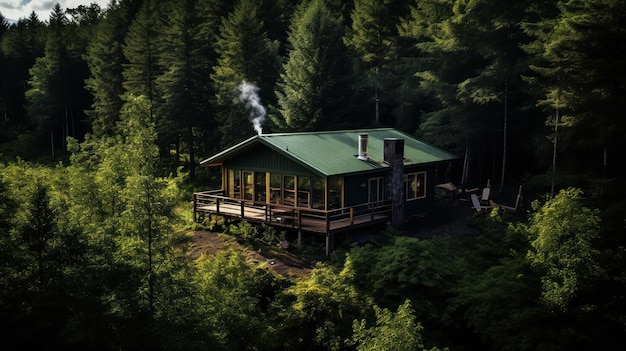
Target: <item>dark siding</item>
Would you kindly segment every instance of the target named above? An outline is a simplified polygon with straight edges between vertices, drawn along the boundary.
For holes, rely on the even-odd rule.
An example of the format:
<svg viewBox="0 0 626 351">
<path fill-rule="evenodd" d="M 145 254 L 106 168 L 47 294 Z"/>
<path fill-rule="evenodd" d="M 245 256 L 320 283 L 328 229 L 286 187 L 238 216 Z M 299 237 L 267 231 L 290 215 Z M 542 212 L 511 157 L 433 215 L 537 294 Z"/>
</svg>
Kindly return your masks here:
<svg viewBox="0 0 626 351">
<path fill-rule="evenodd" d="M 250 171 L 279 173 L 295 175 L 315 176 L 312 172 L 299 164 L 285 157 L 265 146 L 259 146 L 249 150 L 245 153 L 235 156 L 224 163 L 224 167 L 231 169 L 252 170 Z"/>
<path fill-rule="evenodd" d="M 346 207 L 355 205 L 360 204 L 367 203 L 368 199 L 368 191 L 367 182 L 369 178 L 379 176 L 385 173 L 380 173 L 380 175 L 373 173 L 369 173 L 365 175 L 362 174 L 360 175 L 344 176 L 344 204 Z M 364 183 L 366 187 L 360 187 Z"/>
</svg>

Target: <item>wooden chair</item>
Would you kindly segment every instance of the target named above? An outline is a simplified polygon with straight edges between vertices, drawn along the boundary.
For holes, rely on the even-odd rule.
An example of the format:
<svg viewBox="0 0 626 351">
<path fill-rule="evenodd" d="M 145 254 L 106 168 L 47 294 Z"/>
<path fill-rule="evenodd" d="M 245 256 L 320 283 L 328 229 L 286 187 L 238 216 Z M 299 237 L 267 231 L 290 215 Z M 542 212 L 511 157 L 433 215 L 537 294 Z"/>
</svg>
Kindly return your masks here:
<svg viewBox="0 0 626 351">
<path fill-rule="evenodd" d="M 501 208 L 506 211 L 511 212 L 516 212 L 519 207 L 520 207 L 522 199 L 522 186 L 520 185 L 516 198 L 514 207 L 495 203 L 494 201 L 490 200 L 489 201 L 490 205 L 493 207 Z"/>
<path fill-rule="evenodd" d="M 481 204 L 485 204 L 489 203 L 490 197 L 490 193 L 491 189 L 490 180 L 488 179 L 486 187 L 482 189 L 482 191 L 481 195 L 479 199 L 481 203 Z"/>
<path fill-rule="evenodd" d="M 485 206 L 481 205 L 480 201 L 477 195 L 476 194 L 472 194 L 470 195 L 471 201 L 473 206 L 471 207 L 475 209 L 477 213 L 484 213 L 483 211 L 486 209 L 490 209 L 493 207 L 491 206 Z"/>
</svg>

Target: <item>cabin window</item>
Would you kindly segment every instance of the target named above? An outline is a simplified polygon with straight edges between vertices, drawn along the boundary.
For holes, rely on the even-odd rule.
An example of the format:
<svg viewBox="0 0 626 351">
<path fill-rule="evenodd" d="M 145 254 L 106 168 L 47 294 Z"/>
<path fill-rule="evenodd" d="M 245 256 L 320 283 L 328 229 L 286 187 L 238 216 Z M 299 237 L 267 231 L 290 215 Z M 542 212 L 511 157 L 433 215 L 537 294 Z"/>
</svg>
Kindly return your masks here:
<svg viewBox="0 0 626 351">
<path fill-rule="evenodd" d="M 228 172 L 228 193 L 229 197 L 238 199 L 241 198 L 241 171 L 237 170 L 229 169 Z"/>
<path fill-rule="evenodd" d="M 253 200 L 254 198 L 254 184 L 253 179 L 254 173 L 250 171 L 243 171 L 242 173 L 242 177 L 243 185 L 242 183 L 244 194 L 243 199 L 248 200 Z"/>
<path fill-rule="evenodd" d="M 298 207 L 310 207 L 311 201 L 311 181 L 310 177 L 302 176 L 298 176 L 298 192 L 297 197 Z"/>
<path fill-rule="evenodd" d="M 332 177 L 328 179 L 328 205 L 327 210 L 335 209 L 339 209 L 343 207 L 343 177 Z"/>
<path fill-rule="evenodd" d="M 315 209 L 325 209 L 325 182 L 323 178 L 312 178 L 312 203 L 311 207 Z"/>
<path fill-rule="evenodd" d="M 255 178 L 255 201 L 264 202 L 266 202 L 266 173 L 264 172 L 255 172 L 254 176 Z"/>
<path fill-rule="evenodd" d="M 368 180 L 369 187 L 368 185 L 368 202 L 372 203 L 377 202 L 384 200 L 384 186 L 383 177 L 375 177 Z"/>
<path fill-rule="evenodd" d="M 281 191 L 282 191 L 282 174 L 270 173 L 270 203 L 277 204 L 283 204 Z"/>
<path fill-rule="evenodd" d="M 417 172 L 415 173 L 409 173 L 405 174 L 405 194 L 406 200 L 413 200 L 423 198 L 426 196 L 425 188 L 426 190 L 426 172 Z"/>
</svg>

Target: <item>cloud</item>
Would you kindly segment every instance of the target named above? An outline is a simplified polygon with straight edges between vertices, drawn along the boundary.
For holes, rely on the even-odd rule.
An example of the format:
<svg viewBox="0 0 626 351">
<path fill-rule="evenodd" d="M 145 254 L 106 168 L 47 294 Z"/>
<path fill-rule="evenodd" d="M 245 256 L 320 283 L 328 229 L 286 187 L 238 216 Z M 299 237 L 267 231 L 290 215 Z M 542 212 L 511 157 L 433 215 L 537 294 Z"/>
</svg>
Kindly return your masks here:
<svg viewBox="0 0 626 351">
<path fill-rule="evenodd" d="M 33 11 L 36 13 L 40 20 L 46 21 L 49 17 L 55 4 L 58 3 L 64 11 L 66 8 L 75 8 L 81 5 L 89 6 L 92 3 L 97 3 L 104 10 L 110 4 L 110 0 L 17 0 L 0 0 L 0 12 L 5 18 L 15 20 L 23 18 L 28 18 Z"/>
</svg>

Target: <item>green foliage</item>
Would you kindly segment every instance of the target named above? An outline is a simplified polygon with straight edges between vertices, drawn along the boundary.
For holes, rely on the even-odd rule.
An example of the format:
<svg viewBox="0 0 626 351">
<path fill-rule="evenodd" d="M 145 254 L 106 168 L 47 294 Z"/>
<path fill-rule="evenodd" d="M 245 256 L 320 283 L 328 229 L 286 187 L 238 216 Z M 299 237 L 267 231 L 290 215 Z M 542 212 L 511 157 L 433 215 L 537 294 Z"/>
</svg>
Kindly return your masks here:
<svg viewBox="0 0 626 351">
<path fill-rule="evenodd" d="M 353 323 L 354 334 L 350 343 L 356 346 L 356 350 L 361 351 L 390 350 L 414 350 L 423 349 L 423 346 L 420 333 L 423 329 L 420 323 L 416 321 L 414 312 L 411 306 L 410 300 L 406 300 L 403 304 L 399 305 L 396 312 L 392 312 L 385 308 L 380 308 L 374 304 L 374 309 L 376 320 L 374 325 L 368 326 L 366 320 L 355 320 Z"/>
<path fill-rule="evenodd" d="M 145 96 L 149 102 L 150 121 L 155 122 L 154 113 L 156 106 L 160 100 L 157 93 L 155 85 L 157 78 L 161 72 L 158 62 L 157 40 L 160 27 L 158 22 L 159 10 L 154 0 L 149 0 L 143 2 L 139 11 L 130 25 L 122 47 L 123 53 L 127 63 L 123 64 L 123 86 L 125 90 L 130 96 L 123 99 L 128 102 L 134 96 Z"/>
<path fill-rule="evenodd" d="M 345 342 L 352 334 L 352 320 L 363 318 L 372 303 L 371 299 L 360 294 L 350 282 L 348 277 L 352 274 L 348 267 L 339 273 L 334 267 L 318 264 L 307 279 L 298 282 L 284 291 L 285 297 L 289 297 L 293 300 L 282 312 L 280 317 L 285 319 L 284 333 L 291 336 L 283 345 L 284 349 L 311 349 L 342 350 L 346 347 Z"/>
<path fill-rule="evenodd" d="M 219 55 L 211 78 L 215 85 L 218 116 L 222 138 L 220 145 L 225 148 L 249 137 L 256 133 L 250 120 L 250 113 L 238 97 L 240 93 L 238 86 L 244 82 L 252 84 L 259 89 L 258 93 L 262 104 L 266 106 L 274 101 L 273 94 L 273 87 L 278 75 L 279 63 L 278 51 L 279 43 L 268 38 L 261 15 L 260 3 L 252 0 L 240 0 L 232 13 L 223 19 L 216 44 L 216 50 Z"/>
<path fill-rule="evenodd" d="M 501 258 L 500 263 L 476 274 L 469 274 L 458 284 L 458 296 L 453 299 L 451 305 L 452 309 L 460 308 L 468 326 L 499 350 L 558 350 L 560 345 L 571 335 L 564 334 L 549 312 L 540 303 L 539 282 L 537 277 L 533 275 L 528 263 L 523 255 L 515 254 L 508 258 Z"/>
<path fill-rule="evenodd" d="M 566 309 L 580 290 L 586 288 L 601 275 L 602 271 L 598 263 L 599 250 L 594 247 L 594 240 L 598 238 L 600 226 L 599 211 L 590 209 L 584 206 L 582 200 L 583 193 L 580 189 L 570 188 L 560 191 L 558 195 L 541 206 L 536 200 L 533 205 L 536 212 L 531 219 L 528 230 L 530 234 L 532 248 L 528 253 L 530 261 L 535 268 L 539 270 L 543 286 L 542 297 L 547 304 L 558 309 Z"/>
<path fill-rule="evenodd" d="M 85 88 L 93 95 L 93 102 L 88 112 L 91 122 L 93 134 L 97 137 L 114 135 L 116 125 L 122 105 L 123 86 L 122 65 L 124 58 L 122 50 L 122 43 L 128 27 L 128 16 L 124 7 L 120 6 L 108 9 L 106 18 L 99 22 L 94 35 L 83 58 L 89 67 L 89 77 L 85 82 Z"/>
<path fill-rule="evenodd" d="M 624 331 L 623 283 L 624 131 L 624 2 L 619 0 L 519 1 L 514 3 L 489 0 L 302 1 L 300 5 L 284 0 L 263 2 L 212 0 L 132 1 L 114 1 L 102 13 L 94 4 L 64 11 L 58 5 L 44 23 L 34 13 L 10 26 L 0 18 L 0 136 L 3 158 L 50 159 L 49 146 L 55 157 L 67 142 L 70 163 L 46 166 L 19 160 L 0 165 L 0 348 L 73 349 L 328 349 L 395 348 L 402 339 L 413 345 L 448 344 L 458 348 L 510 350 L 612 348 Z M 356 247 L 348 252 L 340 270 L 320 264 L 311 275 L 288 283 L 265 270 L 251 267 L 243 256 L 229 252 L 191 262 L 186 253 L 188 236 L 182 234 L 179 205 L 188 207 L 177 175 L 181 165 L 192 179 L 196 158 L 210 155 L 252 133 L 244 110 L 236 98 L 235 86 L 245 79 L 260 87 L 259 93 L 271 111 L 274 130 L 357 128 L 370 123 L 370 111 L 378 97 L 382 122 L 422 136 L 459 155 L 466 154 L 464 170 L 473 176 L 497 178 L 496 171 L 533 180 L 532 191 L 543 192 L 549 183 L 542 178 L 556 144 L 557 186 L 579 186 L 590 199 L 584 201 L 579 190 L 568 189 L 533 209 L 528 220 L 518 211 L 513 218 L 495 210 L 481 220 L 478 237 L 422 240 L 397 236 L 388 245 Z M 272 227 L 261 233 L 247 223 L 232 227 L 239 238 L 275 241 L 277 233 Z M 278 68 L 278 53 L 286 55 Z"/>
<path fill-rule="evenodd" d="M 242 219 L 237 225 L 230 225 L 228 229 L 228 233 L 245 241 L 255 240 L 259 236 L 259 232 L 257 227 Z"/>
<path fill-rule="evenodd" d="M 609 148 L 623 148 L 624 120 L 616 117 L 623 108 L 624 87 L 614 83 L 622 80 L 626 73 L 624 69 L 624 48 L 614 44 L 624 40 L 623 19 L 626 7 L 622 1 L 606 1 L 577 0 L 564 2 L 552 3 L 534 8 L 536 20 L 525 24 L 524 28 L 535 40 L 525 48 L 533 57 L 530 67 L 534 72 L 529 78 L 532 88 L 538 90 L 536 103 L 545 113 L 545 123 L 553 129 L 556 122 L 560 125 L 558 155 L 561 173 L 564 167 L 567 171 L 559 177 L 582 176 L 582 182 L 587 182 L 591 178 L 598 179 L 617 174 L 611 164 L 621 164 L 623 159 L 621 154 L 610 155 L 604 152 Z M 579 160 L 587 157 L 600 165 L 600 157 L 604 157 L 603 167 L 592 170 Z M 589 185 L 590 189 L 600 186 L 599 192 L 604 192 L 604 181 Z M 584 187 L 585 192 L 591 195 L 591 191 Z M 572 186 L 571 182 L 562 186 Z"/>
<path fill-rule="evenodd" d="M 327 128 L 342 124 L 346 116 L 345 95 L 347 91 L 346 80 L 350 71 L 346 55 L 346 50 L 342 42 L 343 32 L 342 19 L 331 13 L 323 0 L 314 0 L 301 4 L 291 23 L 288 40 L 291 47 L 277 86 L 278 108 L 280 115 L 270 115 L 273 122 L 282 130 L 300 131 Z"/>
<path fill-rule="evenodd" d="M 274 227 L 268 226 L 266 226 L 262 236 L 264 241 L 269 244 L 273 244 L 276 240 L 280 241 L 285 240 L 286 235 L 285 231 L 281 231 L 279 234 L 277 231 Z"/>
<path fill-rule="evenodd" d="M 428 305 L 421 306 L 422 302 L 445 292 L 458 278 L 463 266 L 462 258 L 457 254 L 453 254 L 457 249 L 449 238 L 437 238 L 430 240 L 423 240 L 407 237 L 396 237 L 391 244 L 377 248 L 370 246 L 358 247 L 351 249 L 346 258 L 346 265 L 354 272 L 353 281 L 356 285 L 373 296 L 384 305 L 392 305 L 402 303 L 405 297 L 417 302 L 420 315 L 434 313 Z"/>
<path fill-rule="evenodd" d="M 198 272 L 194 280 L 197 291 L 197 306 L 200 315 L 205 319 L 201 322 L 208 326 L 207 330 L 213 333 L 225 350 L 247 350 L 257 348 L 267 341 L 266 333 L 271 330 L 264 325 L 264 311 L 261 306 L 266 306 L 273 295 L 278 279 L 266 270 L 255 269 L 246 263 L 245 258 L 242 254 L 233 251 L 217 254 L 211 257 L 202 257 L 195 262 Z M 250 339 L 251 334 L 256 337 Z"/>
</svg>

